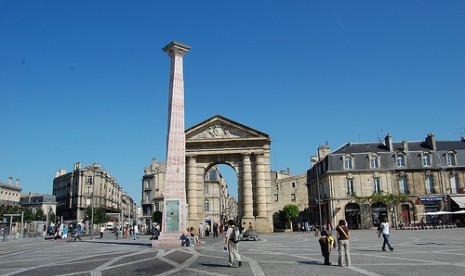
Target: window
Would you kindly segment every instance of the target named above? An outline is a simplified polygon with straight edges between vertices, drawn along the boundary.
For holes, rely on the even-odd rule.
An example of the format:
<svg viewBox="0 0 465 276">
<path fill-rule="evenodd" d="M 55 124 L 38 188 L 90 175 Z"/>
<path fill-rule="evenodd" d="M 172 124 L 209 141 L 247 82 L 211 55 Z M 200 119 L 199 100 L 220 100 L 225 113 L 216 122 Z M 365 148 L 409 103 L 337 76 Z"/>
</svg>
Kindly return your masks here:
<svg viewBox="0 0 465 276">
<path fill-rule="evenodd" d="M 405 176 L 401 176 L 400 178 L 399 176 L 398 182 L 399 188 L 399 192 L 402 194 L 408 194 L 408 190 L 407 179 Z"/>
<path fill-rule="evenodd" d="M 435 193 L 434 188 L 433 181 L 433 177 L 431 176 L 426 176 L 425 179 L 425 185 L 426 193 L 428 194 Z"/>
<path fill-rule="evenodd" d="M 348 155 L 346 157 L 345 155 L 344 162 L 344 168 L 347 169 L 352 169 L 353 167 L 352 161 L 352 157 Z"/>
<path fill-rule="evenodd" d="M 456 164 L 455 160 L 455 156 L 454 153 L 450 152 L 447 155 L 447 165 L 450 166 L 455 166 Z"/>
<path fill-rule="evenodd" d="M 296 201 L 296 195 L 295 194 L 291 194 L 291 201 Z"/>
<path fill-rule="evenodd" d="M 209 211 L 209 200 L 207 200 L 209 199 L 205 200 L 204 205 L 204 207 L 205 211 Z"/>
<path fill-rule="evenodd" d="M 431 165 L 431 158 L 429 153 L 423 153 L 422 158 L 422 163 L 424 167 L 430 167 Z"/>
<path fill-rule="evenodd" d="M 274 194 L 274 199 L 276 203 L 278 200 L 278 194 Z"/>
<path fill-rule="evenodd" d="M 380 178 L 378 177 L 374 177 L 373 180 L 373 192 L 379 194 L 381 193 L 381 185 Z"/>
<path fill-rule="evenodd" d="M 208 185 L 205 185 L 204 189 L 204 193 L 207 194 L 209 193 L 209 189 Z"/>
<path fill-rule="evenodd" d="M 348 178 L 346 183 L 347 187 L 347 196 L 352 196 L 355 191 L 354 190 L 354 182 L 352 178 L 349 179 Z"/>
<path fill-rule="evenodd" d="M 379 157 L 377 155 L 373 154 L 372 154 L 370 158 L 370 164 L 371 168 L 379 168 Z"/>
<path fill-rule="evenodd" d="M 451 174 L 450 177 L 450 181 L 451 193 L 458 193 L 458 192 L 460 188 L 459 189 L 459 184 L 457 175 L 453 174 Z"/>
<path fill-rule="evenodd" d="M 149 203 L 150 201 L 150 191 L 147 191 L 146 194 L 146 201 L 144 202 Z"/>
<path fill-rule="evenodd" d="M 405 167 L 405 158 L 404 154 L 399 153 L 396 158 L 397 166 L 400 167 Z"/>
<path fill-rule="evenodd" d="M 292 188 L 295 188 L 296 186 L 295 182 L 292 182 Z"/>
<path fill-rule="evenodd" d="M 160 211 L 161 210 L 160 205 L 160 201 L 159 200 L 155 200 L 155 211 Z"/>
</svg>

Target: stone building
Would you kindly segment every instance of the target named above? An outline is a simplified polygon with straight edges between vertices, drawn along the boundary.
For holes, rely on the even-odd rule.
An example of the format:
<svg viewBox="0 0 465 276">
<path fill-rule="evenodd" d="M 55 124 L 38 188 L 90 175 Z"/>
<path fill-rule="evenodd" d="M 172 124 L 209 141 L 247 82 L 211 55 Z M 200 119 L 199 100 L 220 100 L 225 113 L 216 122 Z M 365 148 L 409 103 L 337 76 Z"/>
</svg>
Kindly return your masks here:
<svg viewBox="0 0 465 276">
<path fill-rule="evenodd" d="M 311 216 L 314 223 L 319 224 L 319 206 L 321 206 L 323 225 L 332 220 L 346 219 L 351 229 L 376 227 L 383 218 L 387 218 L 394 226 L 399 223 L 408 224 L 416 222 L 423 218 L 426 223 L 434 223 L 440 218 L 428 216 L 424 217 L 421 213 L 444 210 L 457 210 L 465 208 L 459 193 L 465 182 L 465 140 L 451 141 L 436 141 L 434 134 L 429 134 L 424 141 L 413 141 L 393 142 L 391 137 L 388 133 L 384 142 L 370 143 L 348 143 L 331 152 L 329 146 L 319 146 L 317 157 L 312 157 L 312 166 L 308 172 L 308 182 L 309 204 Z M 369 196 L 373 194 L 404 194 L 409 198 L 391 206 L 382 202 L 362 203 L 356 198 Z M 463 216 L 443 216 L 443 220 L 457 220 L 463 224 Z"/>
<path fill-rule="evenodd" d="M 123 192 L 121 195 L 121 211 L 123 223 L 125 226 L 130 225 L 133 223 L 135 216 L 135 211 L 133 210 L 137 210 L 136 204 L 132 198 L 131 198 L 127 192 Z"/>
<path fill-rule="evenodd" d="M 27 194 L 21 194 L 20 197 L 20 205 L 26 207 L 30 208 L 34 213 L 37 212 L 38 209 L 42 209 L 43 213 L 44 214 L 51 213 L 56 214 L 56 198 L 54 195 L 46 194 L 34 194 L 31 193 Z"/>
<path fill-rule="evenodd" d="M 65 168 L 58 171 L 53 181 L 53 195 L 56 196 L 57 206 L 57 217 L 63 217 L 63 221 L 75 221 L 79 222 L 83 221 L 84 217 L 85 208 L 93 204 L 94 208 L 102 207 L 109 213 L 120 213 L 122 208 L 122 188 L 114 177 L 97 163 L 90 166 L 81 167 L 81 162 L 74 164 L 73 171 L 66 173 Z"/>
<path fill-rule="evenodd" d="M 154 157 L 151 164 L 144 169 L 144 175 L 142 178 L 142 203 L 141 201 L 142 212 L 141 219 L 142 223 L 145 227 L 149 227 L 152 223 L 152 216 L 153 212 L 158 211 L 163 212 L 163 192 L 165 188 L 166 176 L 166 161 L 158 161 Z"/>
<path fill-rule="evenodd" d="M 15 205 L 13 206 L 19 205 L 20 201 L 20 194 L 22 190 L 19 186 L 20 182 L 21 181 L 17 178 L 14 186 L 13 183 L 13 179 L 14 178 L 10 177 L 9 178 L 8 184 L 0 182 L 0 205 Z"/>
<path fill-rule="evenodd" d="M 204 223 L 211 224 L 211 225 L 215 222 L 220 223 L 221 221 L 225 221 L 229 218 L 228 215 L 229 214 L 228 207 L 228 187 L 226 181 L 221 174 L 220 170 L 215 165 L 205 174 L 204 197 Z"/>
<path fill-rule="evenodd" d="M 283 228 L 283 226 L 279 224 L 279 218 L 278 213 L 285 206 L 290 204 L 298 206 L 301 212 L 301 216 L 297 219 L 300 223 L 308 219 L 305 212 L 308 204 L 307 179 L 307 174 L 305 173 L 293 176 L 290 175 L 289 168 L 288 170 L 277 172 L 271 170 L 271 176 L 273 199 L 272 207 L 273 217 L 273 221 L 275 225 L 275 229 Z"/>
</svg>

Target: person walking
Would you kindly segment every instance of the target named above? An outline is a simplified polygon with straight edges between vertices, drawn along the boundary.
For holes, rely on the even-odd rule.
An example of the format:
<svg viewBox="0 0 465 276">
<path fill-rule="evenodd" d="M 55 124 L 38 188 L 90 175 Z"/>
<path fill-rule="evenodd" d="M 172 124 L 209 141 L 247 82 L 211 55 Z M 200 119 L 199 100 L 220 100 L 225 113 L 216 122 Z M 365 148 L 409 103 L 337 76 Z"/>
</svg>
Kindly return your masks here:
<svg viewBox="0 0 465 276">
<path fill-rule="evenodd" d="M 240 267 L 242 266 L 242 262 L 241 257 L 238 251 L 239 231 L 233 220 L 229 220 L 228 223 L 228 228 L 226 234 L 225 242 L 224 246 L 225 250 L 227 247 L 229 254 L 229 266 L 233 268 L 234 261 L 238 261 L 238 266 Z"/>
<path fill-rule="evenodd" d="M 213 238 L 218 238 L 218 230 L 219 226 L 218 223 L 215 222 L 213 225 Z"/>
<path fill-rule="evenodd" d="M 333 247 L 336 248 L 336 245 L 333 237 L 325 230 L 324 229 L 321 233 L 321 238 L 320 236 L 319 242 L 321 249 L 322 255 L 324 258 L 324 265 L 331 265 L 330 258 L 330 254 L 332 250 Z"/>
<path fill-rule="evenodd" d="M 380 228 L 378 231 L 378 237 L 380 237 L 382 233 L 383 239 L 382 251 L 386 251 L 386 244 L 390 250 L 391 251 L 395 250 L 394 249 L 391 245 L 389 241 L 390 233 L 390 226 L 387 220 L 387 218 L 384 218 L 383 222 L 381 223 Z"/>
<path fill-rule="evenodd" d="M 138 225 L 136 224 L 134 224 L 133 231 L 133 236 L 134 240 L 137 240 L 138 239 L 137 235 L 139 231 Z"/>
<path fill-rule="evenodd" d="M 347 226 L 345 220 L 340 220 L 337 227 L 336 228 L 338 244 L 338 254 L 339 252 L 338 264 L 339 266 L 343 266 L 345 262 L 346 267 L 351 265 L 351 263 L 349 245 L 350 234 Z"/>
<path fill-rule="evenodd" d="M 104 231 L 105 231 L 105 227 L 103 226 L 100 227 L 100 233 L 99 231 L 100 235 L 100 239 L 103 239 Z"/>
<path fill-rule="evenodd" d="M 205 236 L 208 237 L 209 237 L 211 228 L 210 229 L 210 225 L 208 222 L 205 227 Z"/>
<path fill-rule="evenodd" d="M 198 226 L 198 234 L 199 232 L 198 236 L 201 238 L 204 238 L 204 229 L 203 224 L 201 221 Z"/>
</svg>

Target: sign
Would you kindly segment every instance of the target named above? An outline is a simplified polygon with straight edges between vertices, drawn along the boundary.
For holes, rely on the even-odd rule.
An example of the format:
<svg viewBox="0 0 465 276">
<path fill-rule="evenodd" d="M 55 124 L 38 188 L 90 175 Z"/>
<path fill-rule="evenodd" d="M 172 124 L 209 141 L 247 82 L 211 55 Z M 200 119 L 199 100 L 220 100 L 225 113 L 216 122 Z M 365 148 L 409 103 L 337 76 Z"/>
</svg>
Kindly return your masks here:
<svg viewBox="0 0 465 276">
<path fill-rule="evenodd" d="M 441 201 L 445 198 L 441 196 L 431 196 L 429 197 L 420 197 L 420 201 Z"/>
<path fill-rule="evenodd" d="M 3 218 L 2 221 L 2 223 L 7 223 L 7 218 Z"/>
</svg>

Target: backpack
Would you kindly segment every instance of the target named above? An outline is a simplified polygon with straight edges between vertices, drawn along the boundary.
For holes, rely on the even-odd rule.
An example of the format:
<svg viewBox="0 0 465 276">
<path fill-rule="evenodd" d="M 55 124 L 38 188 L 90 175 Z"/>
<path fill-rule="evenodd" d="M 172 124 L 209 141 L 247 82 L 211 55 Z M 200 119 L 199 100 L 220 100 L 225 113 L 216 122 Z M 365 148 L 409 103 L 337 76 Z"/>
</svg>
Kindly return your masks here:
<svg viewBox="0 0 465 276">
<path fill-rule="evenodd" d="M 237 227 L 233 227 L 233 230 L 230 235 L 229 240 L 233 242 L 236 242 L 236 244 L 239 240 L 239 229 Z"/>
</svg>

